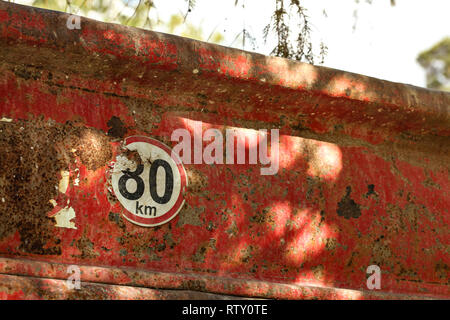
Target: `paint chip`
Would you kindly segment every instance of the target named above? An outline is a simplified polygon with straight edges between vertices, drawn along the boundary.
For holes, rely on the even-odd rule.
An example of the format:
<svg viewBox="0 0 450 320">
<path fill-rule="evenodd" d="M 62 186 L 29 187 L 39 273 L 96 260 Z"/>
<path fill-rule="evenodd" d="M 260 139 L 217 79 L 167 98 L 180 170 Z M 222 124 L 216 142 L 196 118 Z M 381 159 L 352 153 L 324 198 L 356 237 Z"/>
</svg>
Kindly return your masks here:
<svg viewBox="0 0 450 320">
<path fill-rule="evenodd" d="M 66 207 L 62 209 L 53 217 L 55 218 L 56 222 L 55 226 L 58 227 L 74 229 L 77 229 L 74 222 L 70 221 L 71 220 L 76 217 L 75 210 L 71 207 Z"/>
<path fill-rule="evenodd" d="M 70 173 L 67 171 L 63 171 L 63 170 L 59 173 L 61 174 L 61 178 L 59 182 L 58 188 L 59 192 L 63 193 L 67 193 L 66 192 L 68 188 L 69 183 L 69 179 Z"/>
<path fill-rule="evenodd" d="M 77 169 L 76 167 L 75 172 L 77 172 L 77 177 L 74 179 L 73 184 L 75 186 L 79 186 L 80 178 L 79 180 L 80 173 L 78 167 Z"/>
</svg>

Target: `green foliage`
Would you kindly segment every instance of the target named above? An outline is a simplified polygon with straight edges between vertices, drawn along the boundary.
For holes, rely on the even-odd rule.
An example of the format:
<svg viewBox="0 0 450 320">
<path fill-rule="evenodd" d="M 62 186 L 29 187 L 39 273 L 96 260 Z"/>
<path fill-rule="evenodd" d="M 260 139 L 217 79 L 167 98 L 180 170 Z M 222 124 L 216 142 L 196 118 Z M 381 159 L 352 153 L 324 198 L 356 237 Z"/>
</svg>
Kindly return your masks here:
<svg viewBox="0 0 450 320">
<path fill-rule="evenodd" d="M 170 20 L 165 25 L 167 32 L 173 34 L 175 33 L 181 35 L 181 36 L 203 41 L 207 41 L 215 43 L 220 43 L 224 40 L 224 36 L 221 33 L 213 31 L 207 39 L 205 36 L 203 30 L 201 26 L 197 26 L 187 22 L 181 15 L 175 15 L 177 14 L 171 16 Z"/>
<path fill-rule="evenodd" d="M 169 33 L 175 33 L 185 37 L 216 43 L 223 43 L 224 37 L 220 32 L 213 32 L 207 37 L 205 36 L 201 25 L 194 25 L 186 21 L 186 15 L 176 14 L 172 15 L 168 21 L 163 21 L 159 19 L 150 19 L 150 11 L 156 10 L 154 3 L 150 0 L 35 0 L 32 6 L 48 9 L 77 14 L 86 16 L 90 13 L 94 12 L 97 19 L 107 22 L 119 23 L 124 25 L 148 29 L 159 29 Z M 195 0 L 186 0 L 188 3 L 188 13 L 194 8 Z"/>
<path fill-rule="evenodd" d="M 429 49 L 419 54 L 417 61 L 426 71 L 427 87 L 430 88 L 447 91 L 450 91 L 450 37 L 447 37 L 442 40 Z"/>
<path fill-rule="evenodd" d="M 196 6 L 196 0 L 185 0 L 187 7 L 187 12 L 171 16 L 169 21 L 161 21 L 160 18 L 152 20 L 149 13 L 156 9 L 152 0 L 34 0 L 33 6 L 83 15 L 93 16 L 99 20 L 148 29 L 161 29 L 165 32 L 178 34 L 182 36 L 205 41 L 220 43 L 224 41 L 224 36 L 214 30 L 206 38 L 201 26 L 188 23 L 186 19 L 188 15 Z M 322 64 L 327 53 L 327 47 L 324 43 L 320 43 L 318 54 L 314 54 L 311 36 L 311 24 L 302 0 L 259 0 L 263 1 L 274 1 L 275 9 L 270 20 L 262 32 L 265 42 L 270 34 L 274 34 L 278 42 L 270 55 L 303 61 L 313 64 L 318 57 Z M 237 40 L 242 40 L 242 47 L 245 48 L 246 40 L 255 48 L 256 40 L 244 26 L 241 32 L 237 34 L 233 42 Z M 246 0 L 234 0 L 234 5 L 244 5 Z M 390 0 L 391 5 L 395 5 L 395 0 Z M 364 0 L 370 4 L 374 0 Z M 355 10 L 355 20 L 358 18 Z M 361 0 L 355 0 L 356 4 Z"/>
<path fill-rule="evenodd" d="M 130 17 L 125 16 L 120 13 L 118 19 L 120 23 L 125 25 L 144 28 L 151 28 L 152 23 L 149 17 L 149 12 L 154 6 L 153 2 L 148 0 L 140 0 L 135 8 L 133 15 Z"/>
<path fill-rule="evenodd" d="M 314 57 L 311 38 L 311 32 L 309 19 L 306 13 L 306 9 L 300 4 L 300 0 L 289 0 L 287 6 L 284 0 L 275 0 L 275 4 L 276 8 L 272 16 L 270 21 L 263 30 L 264 38 L 266 41 L 270 31 L 274 32 L 277 38 L 277 46 L 272 50 L 271 54 L 280 57 L 289 58 L 310 63 L 314 63 Z M 295 47 L 292 43 L 292 28 L 289 20 L 291 17 L 290 10 L 296 10 L 296 15 L 298 19 L 297 30 L 295 40 Z M 326 46 L 321 42 L 321 50 L 320 52 L 322 62 L 326 53 Z"/>
<path fill-rule="evenodd" d="M 33 6 L 46 9 L 50 9 L 58 11 L 63 11 L 63 12 L 67 10 L 68 3 L 64 2 L 66 1 L 50 0 L 37 0 L 33 2 Z"/>
<path fill-rule="evenodd" d="M 189 12 L 191 12 L 194 8 L 195 4 L 196 6 L 196 1 L 194 0 L 185 0 L 188 4 L 188 8 L 186 13 L 184 17 L 185 20 Z"/>
</svg>

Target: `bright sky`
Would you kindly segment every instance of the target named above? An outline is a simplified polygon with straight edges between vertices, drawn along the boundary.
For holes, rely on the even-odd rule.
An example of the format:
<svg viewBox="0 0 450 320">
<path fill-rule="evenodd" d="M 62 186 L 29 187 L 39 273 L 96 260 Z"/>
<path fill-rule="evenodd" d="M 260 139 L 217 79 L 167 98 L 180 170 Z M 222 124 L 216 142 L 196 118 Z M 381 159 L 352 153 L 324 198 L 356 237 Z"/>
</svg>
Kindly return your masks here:
<svg viewBox="0 0 450 320">
<path fill-rule="evenodd" d="M 416 62 L 417 55 L 450 34 L 450 0 L 396 0 L 396 6 L 392 7 L 389 0 L 372 0 L 372 5 L 363 0 L 330 0 L 301 0 L 300 2 L 307 8 L 313 30 L 312 38 L 317 54 L 321 40 L 328 46 L 328 53 L 324 65 L 328 67 L 349 71 L 392 81 L 425 86 L 425 72 Z M 234 0 L 196 0 L 196 7 L 187 17 L 188 22 L 203 29 L 205 38 L 213 31 L 221 32 L 225 37 L 224 45 L 242 49 L 242 41 L 236 40 L 236 36 L 240 33 L 244 26 L 256 39 L 257 45 L 254 49 L 248 40 L 244 49 L 268 55 L 276 44 L 273 33 L 265 45 L 262 36 L 262 31 L 274 10 L 274 0 L 239 0 L 236 8 Z M 154 0 L 157 10 L 153 10 L 153 18 L 156 12 L 161 20 L 168 21 L 173 14 L 185 14 L 187 7 L 187 0 Z M 123 10 L 123 5 L 119 1 L 111 0 L 111 6 L 118 6 L 117 10 Z M 91 12 L 87 16 L 96 19 L 103 19 L 99 13 Z M 355 23 L 354 12 L 356 8 L 358 15 L 356 29 L 352 30 Z M 121 0 L 125 3 L 138 4 L 139 0 Z M 15 0 L 20 3 L 29 4 L 33 0 Z M 134 12 L 129 7 L 130 15 Z M 164 32 L 164 29 L 154 30 Z M 322 13 L 325 8 L 326 16 Z"/>
<path fill-rule="evenodd" d="M 324 66 L 353 72 L 388 80 L 421 86 L 425 86 L 425 73 L 416 61 L 417 55 L 446 36 L 450 36 L 450 0 L 396 0 L 396 6 L 392 7 L 389 0 L 373 0 L 372 5 L 363 0 L 358 4 L 353 0 L 303 0 L 313 26 L 313 40 L 317 49 L 321 40 L 328 46 L 328 54 L 325 60 Z M 236 8 L 233 0 L 196 0 L 196 7 L 188 16 L 188 21 L 194 24 L 201 23 L 206 35 L 215 29 L 227 35 L 224 45 L 229 46 L 245 25 L 257 40 L 259 46 L 254 51 L 268 55 L 274 46 L 274 38 L 265 45 L 262 39 L 262 30 L 268 22 L 273 11 L 273 0 L 245 0 L 245 9 L 240 5 Z M 155 0 L 161 19 L 186 7 L 185 0 Z M 358 17 L 355 31 L 353 31 L 354 20 L 354 9 L 358 9 Z M 242 49 L 242 42 L 235 41 L 232 46 Z M 253 51 L 248 42 L 245 50 Z M 325 8 L 327 17 L 322 13 Z"/>
</svg>

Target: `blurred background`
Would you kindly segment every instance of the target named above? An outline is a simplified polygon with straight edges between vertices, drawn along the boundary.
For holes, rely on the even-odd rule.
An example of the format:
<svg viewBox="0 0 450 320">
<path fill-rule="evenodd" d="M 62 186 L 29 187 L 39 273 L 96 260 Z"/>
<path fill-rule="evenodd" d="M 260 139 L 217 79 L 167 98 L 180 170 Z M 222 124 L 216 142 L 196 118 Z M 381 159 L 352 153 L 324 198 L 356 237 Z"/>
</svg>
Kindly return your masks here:
<svg viewBox="0 0 450 320">
<path fill-rule="evenodd" d="M 182 36 L 268 55 L 278 56 L 366 75 L 387 80 L 440 90 L 450 91 L 450 0 L 258 0 L 15 0 L 11 2 L 71 13 L 102 21 L 115 23 Z"/>
</svg>

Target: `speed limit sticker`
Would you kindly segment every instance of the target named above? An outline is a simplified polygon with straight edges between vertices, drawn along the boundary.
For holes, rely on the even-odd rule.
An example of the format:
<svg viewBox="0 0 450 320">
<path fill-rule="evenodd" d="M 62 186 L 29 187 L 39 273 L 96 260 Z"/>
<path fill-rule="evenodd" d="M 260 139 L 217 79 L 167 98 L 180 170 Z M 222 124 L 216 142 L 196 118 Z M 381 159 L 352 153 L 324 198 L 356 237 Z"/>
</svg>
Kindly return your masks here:
<svg viewBox="0 0 450 320">
<path fill-rule="evenodd" d="M 111 183 L 115 194 L 119 201 L 126 210 L 122 210 L 124 217 L 131 222 L 144 227 L 158 226 L 171 220 L 178 214 L 184 203 L 183 195 L 188 183 L 186 173 L 180 159 L 172 153 L 169 147 L 157 140 L 143 136 L 131 136 L 125 139 L 124 146 L 131 152 L 137 152 L 139 160 L 131 159 L 124 155 L 118 155 L 111 176 Z"/>
</svg>

